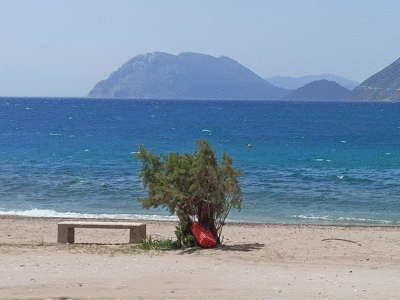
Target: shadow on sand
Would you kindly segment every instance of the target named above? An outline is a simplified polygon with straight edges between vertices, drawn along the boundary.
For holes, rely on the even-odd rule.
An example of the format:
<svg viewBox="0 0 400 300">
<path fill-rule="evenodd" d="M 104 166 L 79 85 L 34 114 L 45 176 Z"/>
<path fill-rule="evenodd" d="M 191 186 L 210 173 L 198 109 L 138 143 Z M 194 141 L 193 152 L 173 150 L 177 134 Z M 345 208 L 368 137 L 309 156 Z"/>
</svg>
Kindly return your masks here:
<svg viewBox="0 0 400 300">
<path fill-rule="evenodd" d="M 237 252 L 235 251 L 244 252 L 249 252 L 259 250 L 265 246 L 264 244 L 257 243 L 253 243 L 251 244 L 247 244 L 227 245 L 222 244 L 214 248 L 212 248 L 212 250 L 217 251 L 230 251 Z M 203 248 L 197 247 L 193 247 L 195 248 L 187 248 L 183 250 L 179 253 L 180 255 L 185 254 L 197 253 L 203 251 L 209 251 L 210 249 Z"/>
</svg>

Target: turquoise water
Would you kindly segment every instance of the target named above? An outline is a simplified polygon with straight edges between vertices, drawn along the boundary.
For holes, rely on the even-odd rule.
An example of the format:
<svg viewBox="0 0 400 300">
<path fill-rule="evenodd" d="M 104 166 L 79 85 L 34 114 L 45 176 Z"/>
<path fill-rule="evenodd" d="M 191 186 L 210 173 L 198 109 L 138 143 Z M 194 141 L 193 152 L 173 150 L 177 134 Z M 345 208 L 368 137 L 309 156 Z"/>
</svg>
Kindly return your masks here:
<svg viewBox="0 0 400 300">
<path fill-rule="evenodd" d="M 241 212 L 232 211 L 229 218 L 235 220 L 263 222 L 400 225 L 400 103 L 360 103 L 245 101 L 214 101 L 108 100 L 33 98 L 0 98 L 0 214 L 14 214 L 36 216 L 47 216 L 135 218 L 169 219 L 165 209 L 142 210 L 135 198 L 146 195 L 138 176 L 141 164 L 133 158 L 139 142 L 156 152 L 193 152 L 196 138 L 206 138 L 219 156 L 223 150 L 233 157 L 235 167 L 241 169 L 244 174 L 241 182 L 244 199 Z"/>
</svg>

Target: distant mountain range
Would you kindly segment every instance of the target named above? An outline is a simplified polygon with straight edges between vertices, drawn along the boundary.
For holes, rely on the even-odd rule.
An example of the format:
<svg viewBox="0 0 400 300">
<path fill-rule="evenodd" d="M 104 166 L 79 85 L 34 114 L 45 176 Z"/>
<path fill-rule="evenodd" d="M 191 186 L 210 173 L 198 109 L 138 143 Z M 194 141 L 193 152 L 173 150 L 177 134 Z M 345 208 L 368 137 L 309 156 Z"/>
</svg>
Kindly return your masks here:
<svg viewBox="0 0 400 300">
<path fill-rule="evenodd" d="M 193 53 L 183 53 L 175 55 L 159 52 L 155 52 L 134 57 L 111 74 L 109 78 L 98 83 L 90 92 L 88 98 L 127 98 L 150 99 L 225 99 L 264 100 L 280 100 L 291 91 L 273 85 L 232 59 L 223 56 L 216 58 L 208 55 Z"/>
<path fill-rule="evenodd" d="M 359 86 L 352 90 L 348 97 L 349 100 L 377 101 L 400 101 L 400 58 L 394 62 L 379 72 L 378 72 L 360 84 Z"/>
<path fill-rule="evenodd" d="M 110 75 L 108 79 L 98 82 L 87 96 L 91 98 L 124 98 L 147 99 L 225 99 L 248 100 L 327 100 L 332 101 L 344 99 L 354 101 L 400 101 L 400 58 L 359 85 L 354 81 L 341 77 L 329 74 L 325 74 L 295 78 L 277 76 L 265 80 L 256 74 L 230 58 L 222 56 L 218 58 L 208 55 L 193 53 L 182 53 L 178 55 L 173 55 L 161 52 L 155 52 L 134 57 Z"/>
<path fill-rule="evenodd" d="M 360 84 L 359 83 L 342 77 L 330 74 L 322 74 L 318 75 L 311 75 L 300 77 L 289 77 L 277 76 L 269 78 L 266 78 L 267 81 L 276 86 L 283 88 L 294 90 L 304 86 L 305 85 L 314 81 L 322 80 L 326 80 L 330 81 L 335 82 L 346 88 L 351 90 Z"/>
<path fill-rule="evenodd" d="M 330 101 L 343 100 L 349 94 L 350 90 L 343 87 L 335 82 L 324 79 L 311 82 L 293 91 L 286 96 L 283 100 L 289 100 L 312 101 Z"/>
</svg>

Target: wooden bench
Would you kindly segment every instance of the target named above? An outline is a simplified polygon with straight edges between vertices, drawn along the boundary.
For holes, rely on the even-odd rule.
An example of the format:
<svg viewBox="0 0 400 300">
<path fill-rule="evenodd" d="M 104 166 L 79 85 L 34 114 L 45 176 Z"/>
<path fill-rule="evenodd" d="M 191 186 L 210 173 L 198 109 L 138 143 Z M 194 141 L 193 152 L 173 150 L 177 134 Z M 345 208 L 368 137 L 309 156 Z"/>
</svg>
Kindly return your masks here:
<svg viewBox="0 0 400 300">
<path fill-rule="evenodd" d="M 146 224 L 142 223 L 115 222 L 92 222 L 69 221 L 58 223 L 58 243 L 74 243 L 75 239 L 75 228 L 95 228 L 118 229 L 130 229 L 129 239 L 129 243 L 139 243 L 146 238 Z"/>
</svg>

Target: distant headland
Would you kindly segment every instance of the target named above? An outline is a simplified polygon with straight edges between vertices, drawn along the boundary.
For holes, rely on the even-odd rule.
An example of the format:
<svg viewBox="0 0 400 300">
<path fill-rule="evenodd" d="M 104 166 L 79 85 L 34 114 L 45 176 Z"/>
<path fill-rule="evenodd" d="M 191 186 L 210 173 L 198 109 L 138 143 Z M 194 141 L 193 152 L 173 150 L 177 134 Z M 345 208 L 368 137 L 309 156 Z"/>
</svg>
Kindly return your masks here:
<svg viewBox="0 0 400 300">
<path fill-rule="evenodd" d="M 351 90 L 347 89 L 335 82 L 322 79 L 304 85 L 304 86 L 297 89 L 288 94 L 284 99 L 285 100 L 308 101 L 330 101 L 343 100 Z"/>
<path fill-rule="evenodd" d="M 178 55 L 157 52 L 136 56 L 123 65 L 116 71 L 111 74 L 109 78 L 98 83 L 87 97 L 94 98 L 128 98 L 151 99 L 233 99 L 252 100 L 281 99 L 291 91 L 273 85 L 232 59 L 223 56 L 216 58 L 208 55 L 193 53 L 182 53 Z"/>
<path fill-rule="evenodd" d="M 400 101 L 400 58 L 379 72 L 370 77 L 350 92 L 348 99 L 351 100 L 374 101 Z"/>
<path fill-rule="evenodd" d="M 244 100 L 291 100 L 308 101 L 312 100 L 325 101 L 400 101 L 400 58 L 396 61 L 360 84 L 351 80 L 330 74 L 325 74 L 295 78 L 278 76 L 264 79 L 234 60 L 224 56 L 218 58 L 208 55 L 196 53 L 182 53 L 178 55 L 174 55 L 162 52 L 155 52 L 136 56 L 124 64 L 106 79 L 99 82 L 88 94 L 88 98 L 117 98 L 140 99 L 221 99 Z"/>
</svg>

